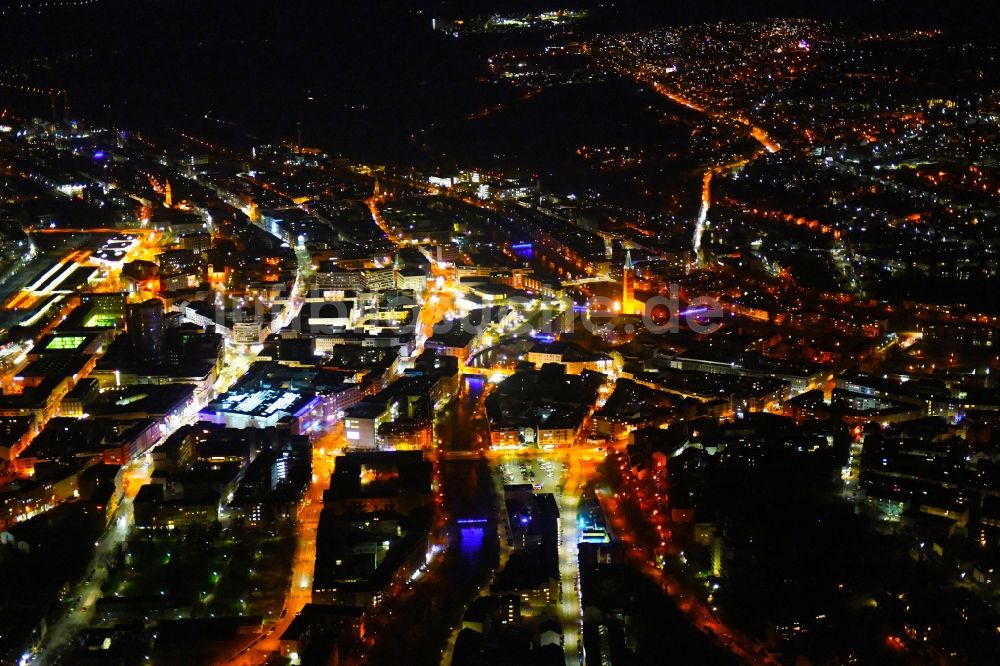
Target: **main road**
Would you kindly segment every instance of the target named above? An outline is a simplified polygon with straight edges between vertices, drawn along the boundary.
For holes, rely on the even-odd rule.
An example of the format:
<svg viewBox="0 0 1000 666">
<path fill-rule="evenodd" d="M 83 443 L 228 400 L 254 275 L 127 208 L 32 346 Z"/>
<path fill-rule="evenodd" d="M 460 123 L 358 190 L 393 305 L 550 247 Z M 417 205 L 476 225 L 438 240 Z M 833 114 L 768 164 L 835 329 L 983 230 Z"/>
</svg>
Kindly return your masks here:
<svg viewBox="0 0 1000 666">
<path fill-rule="evenodd" d="M 563 647 L 567 666 L 580 666 L 583 662 L 582 612 L 578 550 L 579 537 L 578 512 L 581 496 L 585 488 L 596 475 L 596 467 L 606 458 L 603 450 L 578 442 L 573 447 L 490 451 L 486 454 L 497 477 L 498 485 L 532 482 L 538 492 L 554 494 L 559 510 L 559 558 L 560 592 L 556 607 L 563 631 Z M 527 473 L 521 471 L 523 465 Z"/>
<path fill-rule="evenodd" d="M 714 176 L 722 175 L 745 165 L 766 153 L 777 153 L 781 148 L 780 144 L 771 139 L 766 130 L 754 124 L 742 114 L 714 110 L 694 102 L 684 95 L 669 88 L 661 82 L 643 74 L 636 74 L 636 80 L 650 85 L 659 94 L 675 103 L 713 118 L 738 124 L 746 128 L 749 135 L 761 145 L 762 149 L 749 158 L 726 164 L 715 165 L 707 168 L 703 174 L 699 213 L 695 225 L 692 241 L 693 252 L 699 265 L 704 261 L 701 249 L 703 235 L 707 225 L 707 218 L 711 203 L 711 183 Z"/>
</svg>

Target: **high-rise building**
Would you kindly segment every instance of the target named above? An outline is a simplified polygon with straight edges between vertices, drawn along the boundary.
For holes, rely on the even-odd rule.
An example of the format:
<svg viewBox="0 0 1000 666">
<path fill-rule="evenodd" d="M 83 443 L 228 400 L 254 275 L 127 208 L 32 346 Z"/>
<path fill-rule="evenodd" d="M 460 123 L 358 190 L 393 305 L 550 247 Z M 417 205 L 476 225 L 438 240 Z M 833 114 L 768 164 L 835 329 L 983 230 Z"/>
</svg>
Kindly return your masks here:
<svg viewBox="0 0 1000 666">
<path fill-rule="evenodd" d="M 153 298 L 144 302 L 131 306 L 129 313 L 128 330 L 132 340 L 134 349 L 143 360 L 155 363 L 161 359 L 164 351 L 165 320 L 163 303 L 159 299 Z"/>
<path fill-rule="evenodd" d="M 397 252 L 394 257 L 393 262 L 393 287 L 399 288 L 401 280 L 400 277 L 400 272 L 404 266 L 401 255 Z"/>
</svg>

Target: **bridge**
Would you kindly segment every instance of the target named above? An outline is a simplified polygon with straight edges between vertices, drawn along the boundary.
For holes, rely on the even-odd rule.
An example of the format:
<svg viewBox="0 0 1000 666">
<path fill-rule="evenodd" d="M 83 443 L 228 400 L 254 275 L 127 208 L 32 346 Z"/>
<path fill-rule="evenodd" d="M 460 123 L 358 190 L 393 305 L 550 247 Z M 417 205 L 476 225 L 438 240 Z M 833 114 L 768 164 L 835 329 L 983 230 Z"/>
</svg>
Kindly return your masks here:
<svg viewBox="0 0 1000 666">
<path fill-rule="evenodd" d="M 468 376 L 476 376 L 491 377 L 497 374 L 501 374 L 507 376 L 512 375 L 514 371 L 508 368 L 484 368 L 469 366 L 463 366 L 461 369 L 462 374 Z"/>
<path fill-rule="evenodd" d="M 594 276 L 592 277 L 582 278 L 574 280 L 569 280 L 561 281 L 562 286 L 577 286 L 602 282 L 614 282 L 610 276 Z"/>
<path fill-rule="evenodd" d="M 458 460 L 478 460 L 486 458 L 485 452 L 477 450 L 475 451 L 440 451 L 437 455 L 439 460 L 449 461 Z"/>
</svg>

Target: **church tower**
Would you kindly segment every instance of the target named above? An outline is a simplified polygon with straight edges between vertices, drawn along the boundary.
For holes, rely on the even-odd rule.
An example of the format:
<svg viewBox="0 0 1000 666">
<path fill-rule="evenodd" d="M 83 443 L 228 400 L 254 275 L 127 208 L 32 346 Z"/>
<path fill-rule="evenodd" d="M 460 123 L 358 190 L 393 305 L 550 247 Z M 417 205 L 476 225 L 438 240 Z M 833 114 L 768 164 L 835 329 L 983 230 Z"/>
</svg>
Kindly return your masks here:
<svg viewBox="0 0 1000 666">
<path fill-rule="evenodd" d="M 625 314 L 632 314 L 635 308 L 634 303 L 634 293 L 635 271 L 631 256 L 630 250 L 626 250 L 626 255 L 623 269 L 622 288 L 621 311 Z"/>
<path fill-rule="evenodd" d="M 165 184 L 164 193 L 165 198 L 164 203 L 166 207 L 171 208 L 172 206 L 172 187 L 168 179 Z"/>
</svg>

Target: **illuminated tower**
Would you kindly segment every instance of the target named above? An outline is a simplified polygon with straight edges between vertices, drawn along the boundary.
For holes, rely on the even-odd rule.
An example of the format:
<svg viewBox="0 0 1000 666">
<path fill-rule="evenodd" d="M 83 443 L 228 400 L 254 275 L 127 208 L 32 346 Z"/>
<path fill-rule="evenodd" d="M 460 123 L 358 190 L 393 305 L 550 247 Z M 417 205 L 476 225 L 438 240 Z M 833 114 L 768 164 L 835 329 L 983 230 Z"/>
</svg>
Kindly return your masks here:
<svg viewBox="0 0 1000 666">
<path fill-rule="evenodd" d="M 171 208 L 172 206 L 172 191 L 170 182 L 167 179 L 165 186 L 164 192 L 165 198 L 164 202 L 166 207 Z"/>
<path fill-rule="evenodd" d="M 625 314 L 632 314 L 634 309 L 634 292 L 635 272 L 631 257 L 630 250 L 627 250 L 623 269 L 621 311 Z"/>
</svg>

